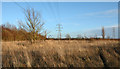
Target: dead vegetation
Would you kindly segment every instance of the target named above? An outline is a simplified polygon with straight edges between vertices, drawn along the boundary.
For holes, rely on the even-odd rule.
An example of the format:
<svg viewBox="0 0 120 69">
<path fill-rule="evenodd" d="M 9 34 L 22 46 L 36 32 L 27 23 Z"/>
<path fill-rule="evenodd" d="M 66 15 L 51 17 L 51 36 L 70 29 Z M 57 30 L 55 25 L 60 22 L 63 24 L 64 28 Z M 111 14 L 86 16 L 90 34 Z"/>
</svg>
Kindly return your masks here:
<svg viewBox="0 0 120 69">
<path fill-rule="evenodd" d="M 6 42 L 2 42 L 2 66 L 5 67 L 119 67 L 120 65 L 120 48 L 118 44 L 118 41 L 110 40 L 98 40 L 90 42 L 89 42 L 85 40 L 65 40 L 61 41 L 55 40 L 47 40 L 45 41 L 38 41 L 35 43 L 31 45 L 32 44 L 27 43 L 27 41 L 20 41 Z"/>
</svg>

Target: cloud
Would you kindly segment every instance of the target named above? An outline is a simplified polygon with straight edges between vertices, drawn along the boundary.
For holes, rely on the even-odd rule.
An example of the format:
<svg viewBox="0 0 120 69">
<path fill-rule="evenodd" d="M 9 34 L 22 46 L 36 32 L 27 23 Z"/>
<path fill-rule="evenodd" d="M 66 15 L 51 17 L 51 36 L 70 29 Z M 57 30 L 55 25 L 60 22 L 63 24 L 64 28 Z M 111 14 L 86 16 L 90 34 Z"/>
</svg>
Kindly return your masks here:
<svg viewBox="0 0 120 69">
<path fill-rule="evenodd" d="M 105 26 L 105 28 L 114 28 L 112 27 L 118 28 L 118 25 L 114 25 L 112 26 Z"/>
<path fill-rule="evenodd" d="M 91 16 L 102 15 L 106 16 L 104 15 L 112 15 L 112 16 L 116 14 L 118 14 L 118 9 L 112 9 L 110 10 L 98 12 L 87 13 L 86 15 Z"/>
</svg>

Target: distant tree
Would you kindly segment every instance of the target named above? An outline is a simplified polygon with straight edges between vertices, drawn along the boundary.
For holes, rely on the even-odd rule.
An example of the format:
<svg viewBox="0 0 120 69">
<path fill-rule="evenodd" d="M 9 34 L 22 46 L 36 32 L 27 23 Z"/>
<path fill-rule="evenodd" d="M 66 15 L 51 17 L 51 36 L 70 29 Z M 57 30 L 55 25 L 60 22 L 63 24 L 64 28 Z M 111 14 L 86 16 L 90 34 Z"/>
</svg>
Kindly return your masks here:
<svg viewBox="0 0 120 69">
<path fill-rule="evenodd" d="M 97 34 L 95 34 L 94 38 L 97 38 Z"/>
<path fill-rule="evenodd" d="M 79 33 L 76 38 L 77 38 L 81 39 L 82 37 Z"/>
<path fill-rule="evenodd" d="M 17 30 L 17 29 L 15 25 L 11 24 L 8 22 L 6 22 L 6 23 L 2 25 L 2 29 L 3 39 L 8 40 L 14 40 L 15 42 L 17 35 L 16 37 L 17 32 L 16 34 Z M 8 35 L 8 33 L 9 33 L 9 34 Z"/>
<path fill-rule="evenodd" d="M 41 21 L 41 17 L 39 13 L 37 12 L 32 8 L 33 9 L 29 9 L 25 10 L 26 21 L 24 24 L 22 21 L 20 22 L 19 23 L 21 29 L 26 31 L 29 32 L 29 36 L 27 33 L 27 36 L 32 44 L 33 43 L 34 43 L 37 38 L 38 38 L 37 35 L 39 33 L 40 33 L 43 27 L 44 23 L 42 22 Z"/>
<path fill-rule="evenodd" d="M 65 37 L 69 39 L 72 37 L 68 34 L 67 33 Z"/>
<path fill-rule="evenodd" d="M 110 39 L 110 36 L 108 34 L 107 38 Z"/>
<path fill-rule="evenodd" d="M 8 22 L 6 22 L 6 23 L 2 25 L 6 28 L 8 28 L 12 30 L 16 30 L 17 29 L 15 25 L 11 24 Z"/>
<path fill-rule="evenodd" d="M 7 28 L 11 29 L 11 26 L 9 22 L 6 22 L 4 25 L 5 28 Z"/>
<path fill-rule="evenodd" d="M 85 33 L 84 36 L 85 40 L 87 37 Z"/>
<path fill-rule="evenodd" d="M 52 38 L 52 35 L 49 35 L 48 38 Z"/>
<path fill-rule="evenodd" d="M 104 39 L 105 38 L 105 34 L 104 27 L 102 27 L 102 38 Z"/>
<path fill-rule="evenodd" d="M 50 32 L 46 30 L 44 32 L 45 40 Z"/>
</svg>

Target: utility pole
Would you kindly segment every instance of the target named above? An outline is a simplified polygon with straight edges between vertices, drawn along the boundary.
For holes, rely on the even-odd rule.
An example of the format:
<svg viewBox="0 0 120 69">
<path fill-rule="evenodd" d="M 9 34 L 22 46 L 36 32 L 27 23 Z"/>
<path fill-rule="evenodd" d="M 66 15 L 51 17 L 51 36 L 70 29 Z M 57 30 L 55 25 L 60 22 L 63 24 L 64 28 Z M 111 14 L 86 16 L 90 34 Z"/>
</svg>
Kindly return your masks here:
<svg viewBox="0 0 120 69">
<path fill-rule="evenodd" d="M 115 39 L 115 27 L 113 27 L 113 39 Z"/>
<path fill-rule="evenodd" d="M 61 39 L 61 32 L 62 30 L 61 29 L 63 28 L 61 24 L 58 24 L 56 25 L 58 29 L 55 31 L 58 31 L 58 38 Z"/>
</svg>

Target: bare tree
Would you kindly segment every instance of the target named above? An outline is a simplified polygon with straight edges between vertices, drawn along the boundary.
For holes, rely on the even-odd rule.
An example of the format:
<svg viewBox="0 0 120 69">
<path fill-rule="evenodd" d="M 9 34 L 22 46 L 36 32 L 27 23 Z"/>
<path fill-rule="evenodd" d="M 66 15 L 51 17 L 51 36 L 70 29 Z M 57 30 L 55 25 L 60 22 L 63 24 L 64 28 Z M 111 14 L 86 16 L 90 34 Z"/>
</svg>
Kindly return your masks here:
<svg viewBox="0 0 120 69">
<path fill-rule="evenodd" d="M 102 34 L 103 40 L 105 38 L 105 34 L 104 27 L 102 27 Z"/>
<path fill-rule="evenodd" d="M 70 41 L 71 36 L 68 34 L 67 33 L 65 37 L 69 39 Z"/>
<path fill-rule="evenodd" d="M 52 38 L 52 35 L 48 35 L 48 38 Z"/>
<path fill-rule="evenodd" d="M 95 38 L 97 38 L 97 32 L 94 37 Z"/>
<path fill-rule="evenodd" d="M 32 8 L 33 9 L 29 9 L 25 10 L 26 22 L 25 23 L 21 22 L 19 22 L 20 26 L 20 28 L 30 33 L 29 34 L 28 36 L 30 37 L 28 37 L 31 43 L 32 43 L 38 38 L 37 35 L 40 31 L 41 33 L 41 30 L 44 24 L 45 23 L 41 22 L 41 17 L 39 13 L 37 12 Z"/>
<path fill-rule="evenodd" d="M 80 38 L 82 38 L 81 34 L 78 34 L 76 38 L 82 39 Z"/>
<path fill-rule="evenodd" d="M 85 33 L 84 35 L 84 39 L 87 39 L 87 37 Z"/>
<path fill-rule="evenodd" d="M 110 39 L 110 36 L 108 34 L 107 39 Z"/>
<path fill-rule="evenodd" d="M 44 39 L 45 41 L 47 37 L 50 32 L 46 30 L 44 32 L 45 39 Z"/>
</svg>

